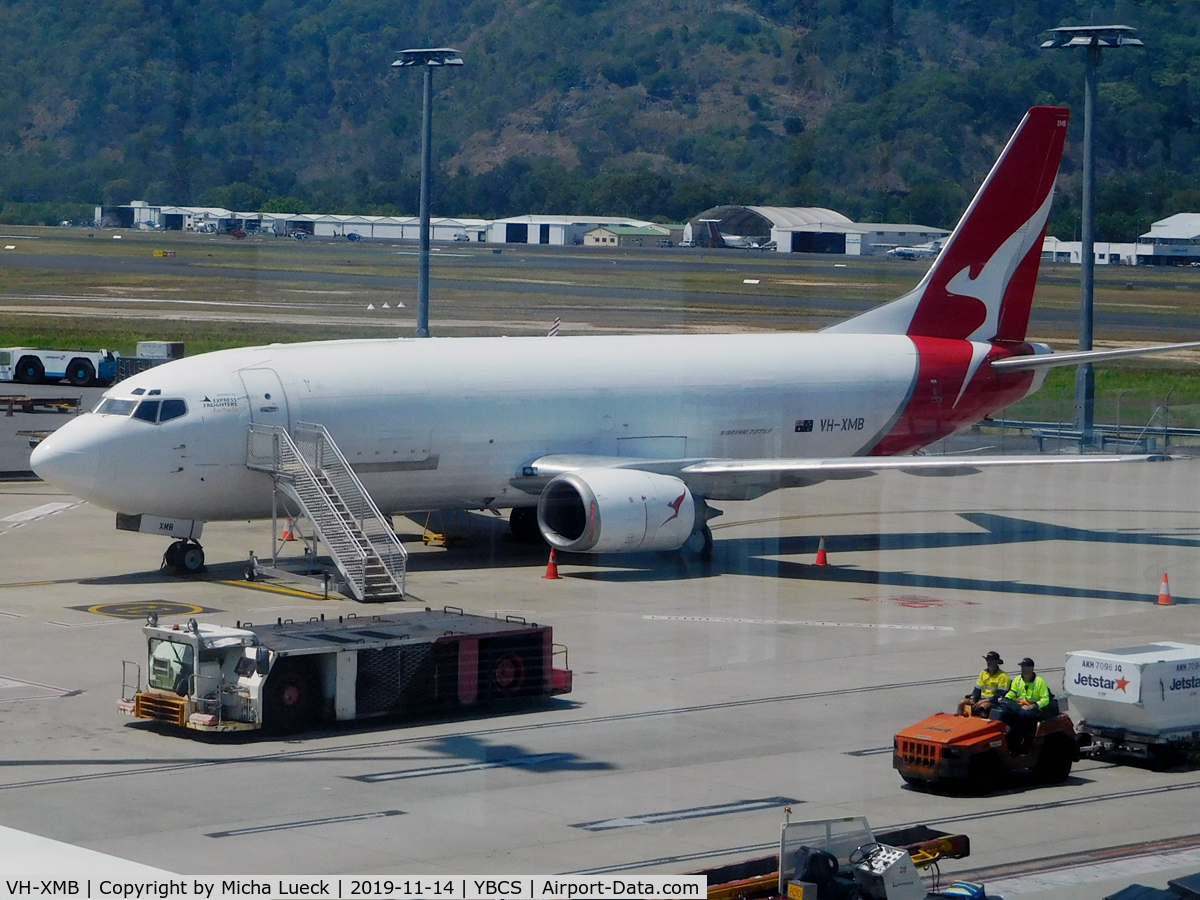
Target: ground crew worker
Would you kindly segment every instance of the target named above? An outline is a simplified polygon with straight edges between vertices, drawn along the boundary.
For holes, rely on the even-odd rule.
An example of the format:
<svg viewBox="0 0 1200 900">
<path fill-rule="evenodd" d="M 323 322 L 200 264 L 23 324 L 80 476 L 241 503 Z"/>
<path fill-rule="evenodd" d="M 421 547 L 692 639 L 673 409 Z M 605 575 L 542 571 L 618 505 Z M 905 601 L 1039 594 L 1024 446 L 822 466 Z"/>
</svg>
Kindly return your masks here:
<svg viewBox="0 0 1200 900">
<path fill-rule="evenodd" d="M 986 668 L 980 672 L 972 693 L 968 695 L 958 704 L 958 715 L 987 717 L 993 705 L 998 704 L 1000 700 L 1007 692 L 1010 686 L 1010 676 L 999 668 L 1004 663 L 997 651 L 991 650 L 984 656 Z"/>
<path fill-rule="evenodd" d="M 991 712 L 991 718 L 1001 718 L 1010 724 L 1009 744 L 1011 752 L 1018 753 L 1027 739 L 1035 733 L 1038 721 L 1044 714 L 1050 703 L 1051 697 L 1048 686 L 1043 678 L 1036 674 L 1034 661 L 1027 657 L 1020 661 L 1021 674 L 1013 680 L 1000 708 Z"/>
</svg>

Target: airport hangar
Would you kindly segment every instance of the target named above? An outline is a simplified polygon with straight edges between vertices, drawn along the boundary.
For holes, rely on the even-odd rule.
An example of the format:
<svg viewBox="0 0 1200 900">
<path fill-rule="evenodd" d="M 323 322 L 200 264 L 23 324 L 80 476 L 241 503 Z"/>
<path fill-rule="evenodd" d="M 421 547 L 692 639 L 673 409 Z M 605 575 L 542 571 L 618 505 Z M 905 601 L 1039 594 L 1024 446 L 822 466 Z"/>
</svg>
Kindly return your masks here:
<svg viewBox="0 0 1200 900">
<path fill-rule="evenodd" d="M 754 238 L 762 244 L 773 240 L 775 252 L 802 252 L 856 255 L 870 255 L 884 252 L 898 246 L 911 246 L 944 239 L 950 235 L 949 230 L 925 225 L 881 223 L 856 223 L 844 215 L 829 209 L 817 207 L 778 207 L 725 205 L 711 208 L 691 219 L 685 226 L 683 239 L 702 243 L 707 230 L 700 222 L 717 220 L 720 233 Z"/>
<path fill-rule="evenodd" d="M 352 233 L 368 239 L 419 240 L 420 218 L 415 216 L 389 216 L 280 213 L 229 210 L 215 207 L 155 206 L 139 200 L 126 205 L 95 207 L 95 220 L 98 226 L 150 230 L 228 233 L 238 229 L 251 233 L 283 235 L 305 234 L 317 237 L 344 237 Z M 631 217 L 529 214 L 493 220 L 461 217 L 435 217 L 431 219 L 431 239 L 437 241 L 465 241 L 485 243 L 569 246 L 585 244 L 584 236 L 598 228 L 649 228 L 653 223 Z M 670 228 L 663 237 L 672 237 Z"/>
</svg>

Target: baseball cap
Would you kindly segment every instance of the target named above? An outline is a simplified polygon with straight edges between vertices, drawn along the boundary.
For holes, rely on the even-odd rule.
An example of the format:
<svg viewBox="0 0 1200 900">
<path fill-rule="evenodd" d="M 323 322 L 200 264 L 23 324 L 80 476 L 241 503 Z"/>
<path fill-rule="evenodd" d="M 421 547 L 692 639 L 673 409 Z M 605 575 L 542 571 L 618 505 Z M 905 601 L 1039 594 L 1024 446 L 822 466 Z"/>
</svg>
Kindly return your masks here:
<svg viewBox="0 0 1200 900">
<path fill-rule="evenodd" d="M 1020 661 L 1019 665 L 1024 667 L 1025 665 L 1032 668 L 1036 666 L 1034 662 L 1030 657 L 1025 657 Z"/>
</svg>

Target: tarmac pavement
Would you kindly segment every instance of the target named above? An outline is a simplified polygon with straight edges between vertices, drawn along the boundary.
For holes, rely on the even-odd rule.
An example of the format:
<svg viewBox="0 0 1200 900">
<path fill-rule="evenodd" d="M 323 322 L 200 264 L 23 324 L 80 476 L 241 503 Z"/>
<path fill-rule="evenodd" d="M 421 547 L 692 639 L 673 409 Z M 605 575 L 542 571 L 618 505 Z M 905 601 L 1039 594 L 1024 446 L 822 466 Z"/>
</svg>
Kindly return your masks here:
<svg viewBox="0 0 1200 900">
<path fill-rule="evenodd" d="M 1007 896 L 1098 897 L 1134 880 L 1151 885 L 1200 868 L 1192 856 L 1200 838 L 1171 853 L 1150 853 L 1153 842 L 1195 834 L 1200 770 L 1183 767 L 1164 772 L 1084 760 L 1060 786 L 1017 785 L 982 798 L 940 795 L 908 789 L 890 766 L 893 732 L 955 702 L 969 689 L 988 649 L 998 649 L 1009 665 L 1029 654 L 1057 691 L 1065 653 L 1168 639 L 1200 643 L 1200 525 L 1196 518 L 1198 461 L 1158 463 L 986 471 L 961 477 L 921 478 L 898 472 L 773 494 L 754 502 L 720 504 L 714 560 L 707 564 L 659 555 L 608 558 L 560 556 L 561 581 L 544 581 L 545 551 L 513 543 L 502 520 L 476 514 L 457 521 L 464 540 L 448 549 L 421 546 L 420 523 L 397 522 L 410 549 L 409 600 L 386 611 L 452 604 L 481 614 L 517 614 L 555 627 L 555 641 L 569 645 L 575 686 L 572 694 L 462 718 L 334 726 L 290 739 L 200 737 L 118 717 L 122 659 L 145 663 L 140 623 L 88 611 L 99 604 L 162 599 L 203 608 L 196 619 L 217 623 L 380 611 L 345 599 L 292 595 L 241 580 L 248 552 L 269 553 L 270 522 L 209 523 L 203 536 L 209 572 L 184 581 L 157 571 L 164 545 L 150 536 L 115 531 L 112 514 L 33 481 L 0 484 L 0 824 L 183 874 L 526 875 L 612 871 L 670 874 L 772 852 L 786 801 L 795 820 L 862 814 L 877 828 L 922 823 L 971 836 L 972 857 L 943 865 L 943 877 L 986 870 Z M 1067 868 L 1057 882 L 1013 868 L 1023 861 L 1082 852 L 1085 867 L 1095 852 L 1135 841 L 1149 848 L 1120 871 Z M 1154 604 L 1163 571 L 1169 573 L 1177 605 Z M 832 566 L 811 566 L 822 533 Z"/>
</svg>

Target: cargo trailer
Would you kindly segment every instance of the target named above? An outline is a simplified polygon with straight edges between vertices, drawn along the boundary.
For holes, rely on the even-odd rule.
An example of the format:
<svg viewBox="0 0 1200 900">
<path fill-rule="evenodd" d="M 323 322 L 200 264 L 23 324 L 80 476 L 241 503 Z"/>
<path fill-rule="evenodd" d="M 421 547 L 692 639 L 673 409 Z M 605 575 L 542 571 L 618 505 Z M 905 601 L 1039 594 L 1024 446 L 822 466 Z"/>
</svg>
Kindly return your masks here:
<svg viewBox="0 0 1200 900">
<path fill-rule="evenodd" d="M 1154 765 L 1167 765 L 1200 750 L 1200 646 L 1170 641 L 1158 642 L 1103 651 L 1080 650 L 1067 653 L 1063 685 L 1079 722 L 1077 731 L 1091 737 L 1093 752 L 1143 759 Z"/>
<path fill-rule="evenodd" d="M 498 700 L 569 693 L 573 684 L 564 646 L 554 644 L 552 629 L 513 615 L 501 619 L 468 614 L 455 606 L 442 609 L 369 616 L 346 615 L 327 622 L 324 615 L 302 622 L 281 619 L 264 626 L 240 621 L 233 627 L 190 621 L 165 626 L 152 613 L 143 629 L 147 645 L 146 684 L 139 663 L 125 661 L 119 712 L 135 718 L 155 720 L 191 730 L 217 732 L 256 730 L 289 733 L 314 727 L 324 721 L 345 721 L 377 716 L 408 716 L 466 709 Z M 553 665 L 561 656 L 563 668 Z"/>
</svg>

